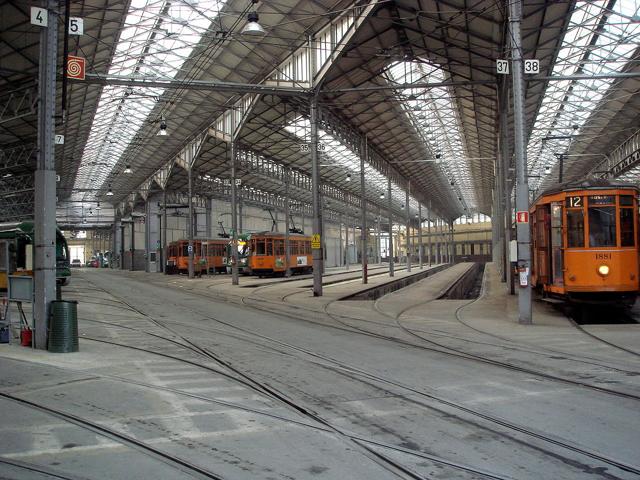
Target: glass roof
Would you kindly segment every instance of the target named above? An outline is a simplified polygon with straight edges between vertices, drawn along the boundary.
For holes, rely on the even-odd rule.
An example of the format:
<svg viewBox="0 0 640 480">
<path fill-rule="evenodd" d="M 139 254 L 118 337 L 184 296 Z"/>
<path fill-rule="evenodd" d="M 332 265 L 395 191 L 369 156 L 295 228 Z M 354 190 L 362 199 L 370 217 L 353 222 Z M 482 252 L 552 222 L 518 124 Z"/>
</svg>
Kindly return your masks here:
<svg viewBox="0 0 640 480">
<path fill-rule="evenodd" d="M 551 75 L 558 76 L 580 74 L 592 75 L 609 74 L 621 71 L 640 44 L 639 0 L 618 0 L 610 11 L 606 8 L 610 1 L 595 0 L 587 2 L 577 2 Z M 614 79 L 592 79 L 586 80 L 566 80 L 550 82 L 548 86 L 527 147 L 528 168 L 530 176 L 540 175 L 539 179 L 532 176 L 529 187 L 535 191 L 544 183 L 557 161 L 557 155 L 568 153 L 575 135 L 588 135 L 588 130 L 583 127 L 598 105 L 611 91 L 610 87 Z M 593 156 L 594 164 L 602 159 L 598 156 Z"/>
<path fill-rule="evenodd" d="M 424 141 L 432 156 L 432 160 L 439 164 L 454 189 L 469 211 L 477 209 L 477 201 L 474 187 L 469 168 L 469 161 L 463 139 L 463 134 L 457 108 L 450 88 L 444 86 L 427 89 L 401 89 L 396 92 L 406 114 Z M 393 83 L 434 83 L 443 82 L 448 79 L 446 72 L 441 67 L 425 62 L 409 62 L 401 61 L 390 65 L 386 72 L 387 78 Z"/>
<path fill-rule="evenodd" d="M 172 79 L 179 73 L 184 63 L 218 14 L 225 0 L 200 0 L 196 2 L 172 2 L 165 0 L 132 0 L 108 73 L 110 75 L 152 77 L 158 79 Z M 165 89 L 159 88 L 134 88 L 123 86 L 105 86 L 102 92 L 84 151 L 74 187 L 76 189 L 99 189 L 113 171 L 125 150 L 130 147 L 135 136 L 148 119 L 150 113 L 155 108 Z"/>
<path fill-rule="evenodd" d="M 325 149 L 319 157 L 321 171 L 334 170 L 339 175 L 343 174 L 345 179 L 349 173 L 351 181 L 359 185 L 360 173 L 360 156 L 327 132 L 319 128 L 318 131 L 319 141 L 323 144 Z M 387 177 L 365 161 L 365 180 L 367 190 L 371 196 L 371 190 L 375 190 L 375 195 L 385 194 L 385 200 L 378 201 L 386 206 L 386 200 L 388 184 Z M 310 137 L 310 122 L 308 118 L 300 116 L 284 127 L 287 131 L 309 143 Z M 405 190 L 392 182 L 392 198 L 396 207 L 404 208 L 406 197 Z M 418 201 L 410 195 L 409 199 L 410 215 L 416 215 L 418 210 Z"/>
</svg>

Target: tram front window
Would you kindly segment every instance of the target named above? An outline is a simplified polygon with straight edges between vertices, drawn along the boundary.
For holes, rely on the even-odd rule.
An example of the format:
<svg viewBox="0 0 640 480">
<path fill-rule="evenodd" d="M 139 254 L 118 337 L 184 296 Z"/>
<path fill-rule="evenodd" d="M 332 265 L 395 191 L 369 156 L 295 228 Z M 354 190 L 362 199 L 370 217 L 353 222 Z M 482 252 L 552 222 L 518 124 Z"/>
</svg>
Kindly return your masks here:
<svg viewBox="0 0 640 480">
<path fill-rule="evenodd" d="M 591 207 L 588 209 L 589 223 L 589 247 L 612 247 L 616 246 L 616 208 L 612 206 L 608 207 Z"/>
<path fill-rule="evenodd" d="M 620 208 L 620 220 L 621 242 L 621 247 L 631 247 L 635 245 L 634 238 L 635 238 L 634 231 L 634 208 Z"/>
<path fill-rule="evenodd" d="M 584 247 L 584 219 L 583 210 L 571 209 L 567 209 L 567 241 L 568 247 Z"/>
</svg>

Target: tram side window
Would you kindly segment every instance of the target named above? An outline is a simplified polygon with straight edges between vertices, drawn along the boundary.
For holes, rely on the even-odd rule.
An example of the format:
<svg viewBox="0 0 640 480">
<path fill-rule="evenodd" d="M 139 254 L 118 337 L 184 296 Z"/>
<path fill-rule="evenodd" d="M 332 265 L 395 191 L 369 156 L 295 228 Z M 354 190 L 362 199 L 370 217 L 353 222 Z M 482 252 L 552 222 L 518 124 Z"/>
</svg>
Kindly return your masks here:
<svg viewBox="0 0 640 480">
<path fill-rule="evenodd" d="M 273 240 L 271 239 L 267 239 L 266 242 L 266 254 L 270 256 L 271 255 L 273 255 Z"/>
<path fill-rule="evenodd" d="M 257 240 L 256 243 L 256 247 L 255 254 L 258 255 L 265 255 L 266 251 L 266 249 L 265 240 Z"/>
<path fill-rule="evenodd" d="M 582 209 L 567 209 L 567 243 L 569 248 L 574 247 L 584 247 L 584 214 Z"/>
<path fill-rule="evenodd" d="M 275 255 L 284 255 L 284 240 L 282 240 L 276 239 L 278 240 L 274 240 L 274 245 Z"/>
<path fill-rule="evenodd" d="M 188 256 L 188 245 L 187 243 L 183 243 L 182 246 L 182 256 Z"/>
<path fill-rule="evenodd" d="M 589 207 L 589 247 L 607 247 L 616 246 L 616 208 L 612 206 L 606 207 L 599 206 L 597 207 Z"/>
<path fill-rule="evenodd" d="M 622 247 L 634 246 L 635 242 L 634 241 L 634 208 L 620 208 L 620 221 L 621 243 Z"/>
</svg>

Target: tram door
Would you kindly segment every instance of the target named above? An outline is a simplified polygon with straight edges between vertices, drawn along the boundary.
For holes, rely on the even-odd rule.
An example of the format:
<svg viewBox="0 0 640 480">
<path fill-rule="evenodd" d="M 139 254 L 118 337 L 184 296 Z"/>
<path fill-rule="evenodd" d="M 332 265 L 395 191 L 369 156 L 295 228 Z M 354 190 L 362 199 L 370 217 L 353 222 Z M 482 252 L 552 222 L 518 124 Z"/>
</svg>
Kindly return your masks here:
<svg viewBox="0 0 640 480">
<path fill-rule="evenodd" d="M 536 208 L 533 226 L 534 233 L 534 247 L 535 251 L 534 258 L 534 266 L 536 273 L 536 284 L 548 284 L 550 279 L 551 264 L 550 247 L 550 238 L 549 205 L 541 205 Z"/>
<path fill-rule="evenodd" d="M 564 284 L 563 261 L 563 251 L 562 218 L 563 214 L 562 209 L 562 204 L 554 202 L 555 203 L 551 203 L 551 236 L 550 234 L 551 241 L 552 263 L 553 284 L 557 286 L 561 286 Z"/>
</svg>

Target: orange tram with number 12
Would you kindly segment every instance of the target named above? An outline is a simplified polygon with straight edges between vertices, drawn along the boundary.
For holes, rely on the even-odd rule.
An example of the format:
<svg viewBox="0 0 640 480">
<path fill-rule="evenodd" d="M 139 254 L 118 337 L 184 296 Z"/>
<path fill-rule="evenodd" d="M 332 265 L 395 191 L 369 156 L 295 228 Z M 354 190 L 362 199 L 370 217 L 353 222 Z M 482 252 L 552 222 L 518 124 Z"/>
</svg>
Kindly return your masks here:
<svg viewBox="0 0 640 480">
<path fill-rule="evenodd" d="M 214 273 L 219 272 L 226 272 L 227 269 L 224 261 L 226 246 L 229 241 L 226 237 L 207 240 L 193 240 L 194 258 L 194 273 L 199 274 L 210 272 Z M 167 248 L 166 274 L 188 273 L 189 252 L 188 250 L 189 240 L 179 240 L 170 243 Z"/>
<path fill-rule="evenodd" d="M 594 304 L 608 304 L 629 307 L 635 302 L 639 286 L 638 231 L 638 188 L 632 185 L 601 180 L 591 180 L 583 182 L 560 185 L 543 193 L 534 203 L 530 211 L 530 221 L 532 236 L 532 284 L 543 296 L 559 298 L 573 303 Z"/>
<path fill-rule="evenodd" d="M 251 234 L 248 239 L 247 266 L 248 273 L 260 276 L 278 274 L 285 274 L 287 268 L 285 254 L 285 233 L 265 232 Z M 288 260 L 291 273 L 307 273 L 312 272 L 313 268 L 311 245 L 311 237 L 292 233 L 289 236 L 289 255 Z"/>
</svg>

